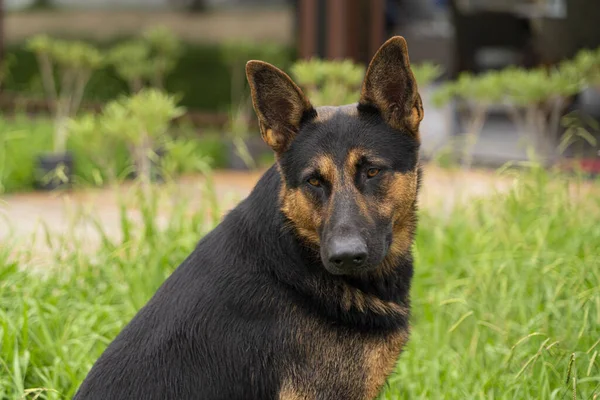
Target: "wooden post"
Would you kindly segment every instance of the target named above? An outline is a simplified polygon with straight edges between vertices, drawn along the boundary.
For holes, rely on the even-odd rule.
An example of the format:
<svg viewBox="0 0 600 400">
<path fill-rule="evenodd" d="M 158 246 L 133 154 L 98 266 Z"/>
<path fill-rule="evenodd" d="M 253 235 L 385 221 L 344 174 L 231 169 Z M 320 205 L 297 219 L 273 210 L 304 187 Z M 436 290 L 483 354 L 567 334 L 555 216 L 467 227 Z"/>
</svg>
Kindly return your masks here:
<svg viewBox="0 0 600 400">
<path fill-rule="evenodd" d="M 350 58 L 357 62 L 367 63 L 385 40 L 385 0 L 298 0 L 297 5 L 298 26 L 299 30 L 298 54 L 300 58 L 309 58 L 315 55 L 330 59 Z"/>
<path fill-rule="evenodd" d="M 363 36 L 361 32 L 364 24 L 364 19 L 361 13 L 360 6 L 360 0 L 347 0 L 346 19 L 346 35 L 345 52 L 347 57 L 357 62 L 361 62 L 361 50 L 360 50 L 363 40 Z"/>
<path fill-rule="evenodd" d="M 4 39 L 5 35 L 4 28 L 4 15 L 5 17 L 4 8 L 4 1 L 0 0 L 0 64 L 4 62 Z"/>
<path fill-rule="evenodd" d="M 310 58 L 316 54 L 317 26 L 317 0 L 298 0 L 299 26 L 299 58 Z"/>
<path fill-rule="evenodd" d="M 347 20 L 346 5 L 346 0 L 328 0 L 326 9 L 328 25 L 327 28 L 327 58 L 332 59 L 347 58 L 346 43 L 346 24 Z"/>
<path fill-rule="evenodd" d="M 370 39 L 369 42 L 369 58 L 372 57 L 385 40 L 385 0 L 370 0 L 370 24 L 369 35 Z"/>
</svg>

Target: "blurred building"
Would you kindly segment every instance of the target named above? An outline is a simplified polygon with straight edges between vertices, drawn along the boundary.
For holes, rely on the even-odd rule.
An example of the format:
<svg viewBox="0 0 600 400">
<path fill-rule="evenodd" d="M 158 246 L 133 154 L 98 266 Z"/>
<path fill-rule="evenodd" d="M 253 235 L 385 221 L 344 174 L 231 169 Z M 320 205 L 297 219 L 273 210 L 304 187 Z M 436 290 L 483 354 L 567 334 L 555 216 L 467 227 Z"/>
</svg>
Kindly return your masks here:
<svg viewBox="0 0 600 400">
<path fill-rule="evenodd" d="M 316 56 L 331 58 L 349 57 L 361 61 L 367 61 L 379 45 L 388 37 L 394 34 L 401 34 L 408 39 L 411 50 L 411 58 L 418 61 L 431 60 L 446 66 L 451 75 L 464 71 L 479 71 L 514 64 L 526 66 L 552 63 L 574 55 L 580 48 L 600 46 L 600 0 L 296 0 L 299 53 L 302 57 Z"/>
</svg>

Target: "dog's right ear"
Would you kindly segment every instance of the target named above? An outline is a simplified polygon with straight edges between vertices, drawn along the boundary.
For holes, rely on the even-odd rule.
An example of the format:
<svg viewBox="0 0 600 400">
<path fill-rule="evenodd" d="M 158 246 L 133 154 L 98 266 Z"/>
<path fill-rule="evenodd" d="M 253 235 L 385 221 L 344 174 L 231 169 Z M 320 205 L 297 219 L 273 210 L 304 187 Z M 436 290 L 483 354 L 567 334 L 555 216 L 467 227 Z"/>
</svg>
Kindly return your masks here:
<svg viewBox="0 0 600 400">
<path fill-rule="evenodd" d="M 261 133 L 264 140 L 276 153 L 282 153 L 287 149 L 300 128 L 300 124 L 303 118 L 311 113 L 317 114 L 314 109 L 299 87 L 295 84 L 287 74 L 270 64 L 259 61 L 249 61 L 246 65 L 246 74 L 250 86 L 253 105 L 258 117 Z"/>
<path fill-rule="evenodd" d="M 397 129 L 406 130 L 418 138 L 419 125 L 424 116 L 421 98 L 418 92 L 417 83 L 410 66 L 407 44 L 403 37 L 397 36 L 391 38 L 382 45 L 373 58 L 366 72 L 359 104 L 373 106 L 378 109 L 382 116 L 390 126 Z"/>
</svg>

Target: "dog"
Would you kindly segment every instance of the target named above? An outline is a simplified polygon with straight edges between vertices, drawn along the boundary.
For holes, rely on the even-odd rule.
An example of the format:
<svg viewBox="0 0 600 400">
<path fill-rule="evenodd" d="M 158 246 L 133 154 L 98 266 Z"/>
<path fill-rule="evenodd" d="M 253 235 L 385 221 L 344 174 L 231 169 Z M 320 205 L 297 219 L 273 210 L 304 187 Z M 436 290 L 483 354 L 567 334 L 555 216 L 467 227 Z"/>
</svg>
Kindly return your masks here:
<svg viewBox="0 0 600 400">
<path fill-rule="evenodd" d="M 409 337 L 409 292 L 413 272 L 412 245 L 417 223 L 417 194 L 420 186 L 419 147 L 419 124 L 423 117 L 422 101 L 410 66 L 406 41 L 401 37 L 392 37 L 377 51 L 366 72 L 358 104 L 336 107 L 314 107 L 287 74 L 263 61 L 248 61 L 246 71 L 262 137 L 275 153 L 276 162 L 261 178 L 252 192 L 209 233 L 100 356 L 75 395 L 76 400 L 164 399 L 255 399 L 302 400 L 376 399 Z"/>
</svg>

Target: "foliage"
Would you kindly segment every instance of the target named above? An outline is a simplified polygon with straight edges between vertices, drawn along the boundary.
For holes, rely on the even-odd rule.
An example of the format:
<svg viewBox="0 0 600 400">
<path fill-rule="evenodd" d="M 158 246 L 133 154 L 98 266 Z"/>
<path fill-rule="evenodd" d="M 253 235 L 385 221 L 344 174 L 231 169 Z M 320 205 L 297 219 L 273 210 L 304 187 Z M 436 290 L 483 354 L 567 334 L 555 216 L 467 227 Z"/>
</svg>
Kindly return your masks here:
<svg viewBox="0 0 600 400">
<path fill-rule="evenodd" d="M 0 116 L 0 193 L 10 192 L 33 188 L 35 181 L 34 161 L 36 156 L 45 151 L 51 150 L 52 144 L 53 125 L 51 121 L 31 121 L 25 116 L 19 115 L 12 121 Z"/>
<path fill-rule="evenodd" d="M 37 156 L 52 149 L 52 139 L 53 125 L 52 121 L 44 118 L 32 119 L 25 115 L 20 114 L 12 118 L 0 118 L 0 193 L 8 193 L 32 190 L 35 186 L 34 163 Z M 129 177 L 133 169 L 130 158 L 128 145 L 124 138 L 99 133 L 93 124 L 83 121 L 88 118 L 96 118 L 85 114 L 76 119 L 82 125 L 74 135 L 70 135 L 67 142 L 67 150 L 74 155 L 74 182 L 77 187 L 99 186 L 110 182 L 119 181 Z M 197 171 L 192 164 L 199 159 L 205 160 L 214 168 L 226 166 L 226 147 L 220 132 L 208 131 L 199 136 L 195 129 L 184 126 L 172 126 L 167 140 L 162 144 L 166 151 L 164 162 L 165 173 L 171 176 Z"/>
<path fill-rule="evenodd" d="M 503 106 L 507 108 L 520 134 L 534 150 L 533 157 L 540 157 L 541 162 L 552 163 L 557 155 L 560 140 L 559 136 L 560 120 L 566 109 L 568 99 L 578 93 L 587 85 L 595 84 L 599 71 L 600 49 L 594 52 L 584 50 L 572 60 L 565 61 L 554 67 L 548 68 L 536 68 L 529 70 L 511 67 L 498 71 L 492 71 L 477 75 L 466 73 L 461 74 L 456 81 L 449 82 L 434 94 L 434 102 L 438 105 L 442 105 L 452 100 L 457 100 L 463 107 L 467 116 L 467 130 L 466 135 L 471 145 L 476 141 L 483 127 L 489 108 L 493 106 Z M 465 146 L 465 159 L 469 162 L 472 146 Z"/>
<path fill-rule="evenodd" d="M 579 51 L 576 55 L 573 60 L 568 60 L 562 63 L 563 68 L 570 68 L 576 72 L 579 79 L 583 79 L 588 84 L 592 86 L 600 86 L 600 47 L 594 50 L 584 49 Z"/>
<path fill-rule="evenodd" d="M 143 32 L 140 38 L 136 38 L 117 44 L 109 53 L 109 61 L 114 67 L 118 75 L 128 83 L 132 92 L 137 92 L 150 83 L 157 88 L 163 89 L 165 76 L 174 70 L 181 52 L 181 44 L 177 37 L 166 28 L 159 27 Z"/>
<path fill-rule="evenodd" d="M 85 88 L 90 79 L 92 72 L 102 66 L 102 54 L 94 47 L 84 42 L 78 41 L 65 41 L 53 39 L 45 35 L 39 35 L 30 39 L 27 44 L 27 48 L 36 55 L 41 74 L 44 91 L 47 98 L 50 102 L 54 116 L 55 127 L 54 132 L 54 152 L 61 153 L 65 151 L 68 132 L 66 125 L 66 121 L 77 113 L 83 99 Z M 56 75 L 60 79 L 60 83 L 56 83 Z"/>
<path fill-rule="evenodd" d="M 358 101 L 358 97 L 364 77 L 365 69 L 363 65 L 357 64 L 350 60 L 323 60 L 316 58 L 306 60 L 300 60 L 291 66 L 291 74 L 296 83 L 304 90 L 306 95 L 315 106 L 331 105 L 336 106 L 354 103 Z M 439 65 L 432 63 L 413 64 L 411 68 L 417 82 L 421 87 L 425 87 L 441 75 L 442 70 Z"/>
<path fill-rule="evenodd" d="M 229 113 L 229 119 L 226 129 L 228 135 L 232 141 L 236 152 L 249 168 L 254 168 L 256 163 L 249 150 L 246 139 L 252 136 L 250 121 L 253 116 L 249 94 L 245 76 L 245 64 L 252 59 L 259 59 L 270 63 L 280 68 L 285 68 L 288 60 L 285 52 L 280 45 L 272 43 L 258 43 L 245 40 L 231 40 L 224 43 L 221 49 L 221 56 L 228 68 L 230 74 L 231 102 Z"/>
<path fill-rule="evenodd" d="M 593 148 L 598 148 L 598 141 L 590 131 L 596 132 L 600 132 L 600 124 L 593 118 L 582 114 L 579 112 L 575 111 L 564 116 L 561 121 L 561 125 L 565 128 L 565 132 L 558 147 L 558 153 L 563 154 L 570 146 L 577 144 L 580 146 L 580 154 L 582 153 L 581 149 L 582 145 L 586 143 Z"/>
<path fill-rule="evenodd" d="M 153 66 L 149 61 L 151 48 L 146 43 L 138 39 L 133 39 L 118 44 L 111 49 L 108 55 L 108 61 L 115 69 L 119 77 L 128 83 L 130 91 L 134 93 L 142 89 L 144 85 L 144 81 L 153 76 Z"/>
<path fill-rule="evenodd" d="M 225 63 L 231 75 L 231 91 L 232 107 L 235 107 L 246 99 L 245 65 L 249 60 L 258 59 L 268 62 L 280 68 L 285 68 L 288 61 L 287 55 L 281 45 L 270 43 L 260 43 L 244 40 L 230 40 L 223 43 L 220 49 L 222 59 Z"/>
<path fill-rule="evenodd" d="M 593 398 L 600 382 L 600 269 L 596 268 L 600 261 L 599 197 L 583 195 L 573 199 L 567 183 L 578 185 L 573 177 L 555 180 L 537 169 L 530 174 L 517 175 L 511 192 L 460 204 L 443 218 L 436 209 L 423 209 L 415 247 L 416 270 L 412 288 L 411 338 L 380 399 L 492 399 L 534 399 Z M 120 231 L 110 236 L 96 217 L 74 209 L 73 223 L 91 221 L 101 239 L 91 253 L 83 236 L 70 229 L 64 236 L 50 233 L 37 239 L 46 239 L 51 250 L 40 258 L 28 239 L 21 247 L 14 236 L 0 245 L 0 398 L 18 398 L 61 399 L 71 398 L 95 359 L 193 248 L 199 239 L 211 228 L 220 212 L 213 191 L 191 201 L 174 190 L 161 198 L 158 193 L 122 200 Z M 140 210 L 141 220 L 135 224 L 126 209 Z"/>
<path fill-rule="evenodd" d="M 437 79 L 442 75 L 443 71 L 442 67 L 440 65 L 430 62 L 424 62 L 419 64 L 412 64 L 411 69 L 419 87 L 422 89 Z"/>
<path fill-rule="evenodd" d="M 441 105 L 454 99 L 458 99 L 463 105 L 462 110 L 467 119 L 466 130 L 464 134 L 464 143 L 460 143 L 459 147 L 462 151 L 462 163 L 465 168 L 470 168 L 472 161 L 472 155 L 473 149 L 477 141 L 484 126 L 488 109 L 495 103 L 501 101 L 504 94 L 502 84 L 503 75 L 498 72 L 490 72 L 480 76 L 476 76 L 470 73 L 464 73 L 460 75 L 456 81 L 447 83 L 435 92 L 433 98 L 434 104 Z"/>
<path fill-rule="evenodd" d="M 103 131 L 111 135 L 124 137 L 134 145 L 138 145 L 147 139 L 158 139 L 165 134 L 170 123 L 173 119 L 182 115 L 185 110 L 177 105 L 176 97 L 155 89 L 145 89 L 134 95 L 120 98 L 107 104 L 103 112 L 99 117 L 100 126 Z"/>
<path fill-rule="evenodd" d="M 250 118 L 252 117 L 250 103 L 248 100 L 247 102 L 239 104 L 237 108 L 230 111 L 228 124 L 227 125 L 227 133 L 232 142 L 237 154 L 248 168 L 252 169 L 256 167 L 256 161 L 251 154 L 246 141 L 251 136 L 249 131 L 250 127 Z"/>
<path fill-rule="evenodd" d="M 71 123 L 71 129 L 87 136 L 96 135 L 100 137 L 109 136 L 124 140 L 130 147 L 131 154 L 138 176 L 144 182 L 149 183 L 151 179 L 151 165 L 150 160 L 153 156 L 156 147 L 167 132 L 169 125 L 173 119 L 182 115 L 185 109 L 177 106 L 176 98 L 156 89 L 143 89 L 137 93 L 128 97 L 124 97 L 108 103 L 100 115 L 87 115 Z"/>
<path fill-rule="evenodd" d="M 357 95 L 359 91 L 364 77 L 365 69 L 362 65 L 356 64 L 349 60 L 335 61 L 323 60 L 316 58 L 308 60 L 298 60 L 291 68 L 291 73 L 295 81 L 303 90 L 314 106 L 323 106 L 327 105 L 336 106 L 353 103 L 358 100 Z"/>
<path fill-rule="evenodd" d="M 181 105 L 191 110 L 226 111 L 232 107 L 230 67 L 223 53 L 224 44 L 206 43 L 182 43 L 180 54 L 172 71 L 165 74 L 164 89 L 170 93 L 177 93 L 181 95 Z M 9 72 L 3 87 L 8 91 L 28 93 L 32 96 L 42 96 L 44 92 L 36 64 L 35 56 L 20 44 L 7 44 L 6 55 L 15 60 L 8 68 Z M 130 83 L 119 75 L 112 65 L 106 64 L 101 68 L 93 72 L 84 94 L 84 101 L 103 102 L 112 100 L 121 95 L 131 93 Z M 259 59 L 274 63 L 284 69 L 288 67 L 294 58 L 295 49 L 291 46 L 272 46 L 278 49 L 274 51 L 256 45 L 243 62 L 249 59 Z M 105 42 L 89 42 L 108 53 L 116 46 L 139 38 L 126 37 Z M 243 64 L 240 72 L 243 76 Z"/>
</svg>

